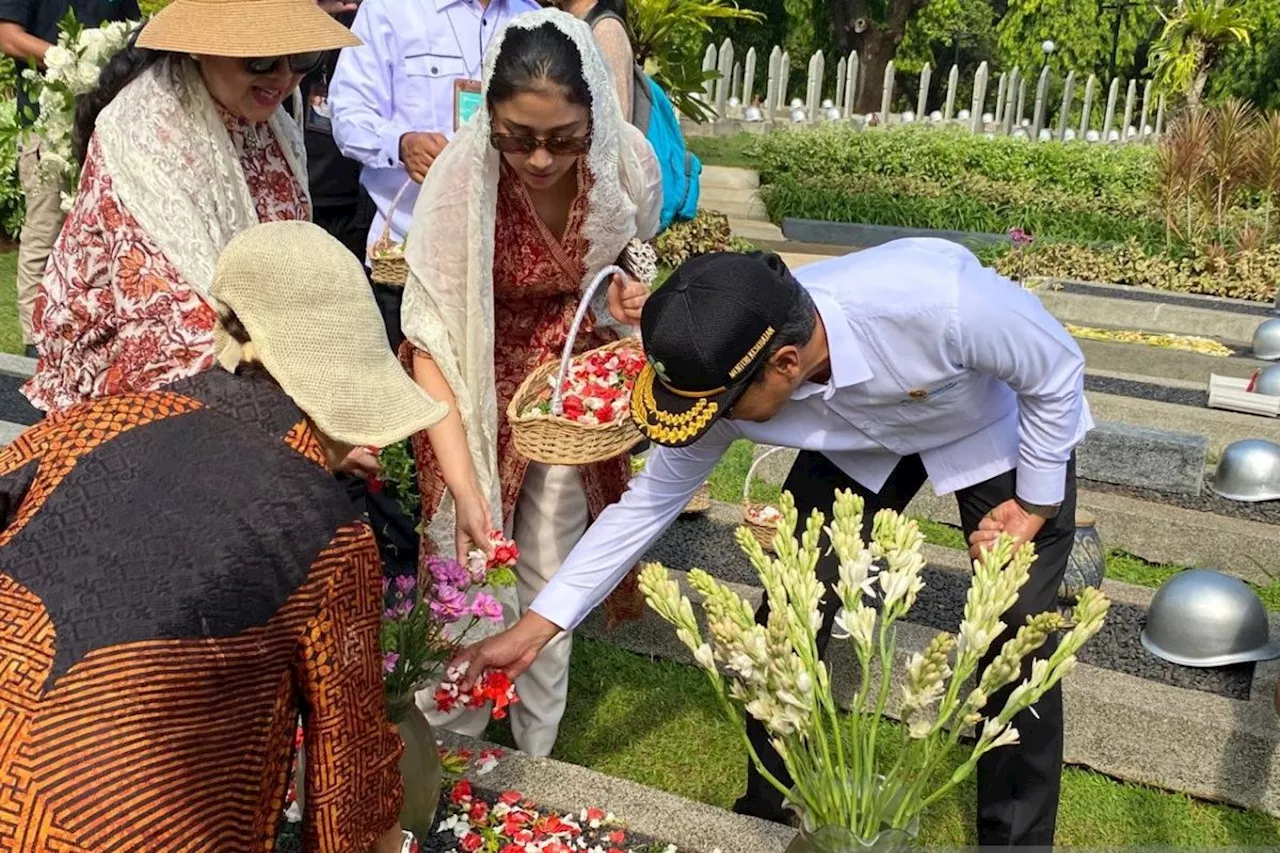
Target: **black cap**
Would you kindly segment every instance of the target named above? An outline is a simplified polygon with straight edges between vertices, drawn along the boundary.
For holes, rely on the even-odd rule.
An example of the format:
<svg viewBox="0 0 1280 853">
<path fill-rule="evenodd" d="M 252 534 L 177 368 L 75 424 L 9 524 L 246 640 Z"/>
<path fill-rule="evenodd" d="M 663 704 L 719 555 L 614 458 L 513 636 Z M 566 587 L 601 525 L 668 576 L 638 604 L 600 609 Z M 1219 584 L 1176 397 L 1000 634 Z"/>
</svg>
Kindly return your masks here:
<svg viewBox="0 0 1280 853">
<path fill-rule="evenodd" d="M 713 253 L 693 258 L 676 269 L 666 283 L 648 298 L 642 311 L 641 332 L 648 363 L 634 384 L 631 414 L 642 433 L 657 444 L 679 448 L 695 441 L 738 400 L 764 361 L 764 353 L 792 310 L 800 286 L 776 254 L 755 252 L 747 254 Z"/>
</svg>

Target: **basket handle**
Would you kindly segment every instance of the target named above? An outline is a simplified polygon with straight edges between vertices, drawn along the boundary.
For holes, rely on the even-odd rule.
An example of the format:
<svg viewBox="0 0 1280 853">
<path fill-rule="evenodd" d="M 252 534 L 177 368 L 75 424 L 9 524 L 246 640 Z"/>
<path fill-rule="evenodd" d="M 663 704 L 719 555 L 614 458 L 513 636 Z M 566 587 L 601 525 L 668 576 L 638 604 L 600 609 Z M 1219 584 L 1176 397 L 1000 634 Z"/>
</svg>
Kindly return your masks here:
<svg viewBox="0 0 1280 853">
<path fill-rule="evenodd" d="M 782 446 L 774 446 L 757 457 L 753 462 L 748 471 L 744 481 L 743 502 L 743 506 L 746 507 L 750 505 L 750 489 L 757 467 L 766 459 L 773 454 L 781 450 L 788 449 Z"/>
<path fill-rule="evenodd" d="M 393 198 L 386 215 L 382 232 L 379 242 L 384 244 L 389 243 L 390 239 L 391 227 L 394 213 L 403 197 L 409 188 L 414 182 L 411 176 L 404 183 L 397 193 Z"/>
<path fill-rule="evenodd" d="M 563 416 L 563 387 L 579 328 L 590 306 L 591 301 L 600 284 L 611 279 L 614 274 L 624 273 L 623 269 L 615 264 L 602 268 L 584 292 L 563 349 L 561 361 L 551 403 L 552 414 L 558 417 Z"/>
</svg>

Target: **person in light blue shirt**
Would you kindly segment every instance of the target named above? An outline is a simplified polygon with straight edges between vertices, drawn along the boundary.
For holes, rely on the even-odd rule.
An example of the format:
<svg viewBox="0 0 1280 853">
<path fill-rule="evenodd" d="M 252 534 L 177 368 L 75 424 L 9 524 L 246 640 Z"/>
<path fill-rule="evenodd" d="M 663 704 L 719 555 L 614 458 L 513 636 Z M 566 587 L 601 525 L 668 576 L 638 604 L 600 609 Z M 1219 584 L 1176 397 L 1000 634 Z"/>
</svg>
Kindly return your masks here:
<svg viewBox="0 0 1280 853">
<path fill-rule="evenodd" d="M 632 419 L 657 447 L 620 502 L 602 513 L 517 624 L 463 653 L 472 677 L 490 667 L 516 675 L 553 636 L 576 627 L 672 523 L 734 439 L 801 449 L 786 484 L 803 519 L 815 508 L 829 515 L 836 489 L 850 489 L 866 500 L 864 538 L 879 509 L 903 510 L 928 478 L 939 494 L 954 493 L 973 556 L 1003 533 L 1034 543 L 1038 557 L 1029 580 L 1002 621 L 1015 629 L 1030 615 L 1054 609 L 1074 538 L 1076 495 L 1074 450 L 1094 424 L 1083 393 L 1084 361 L 1080 349 L 1034 294 L 1001 277 L 958 244 L 913 238 L 806 266 L 793 275 L 776 255 L 711 254 L 686 262 L 644 305 L 640 330 L 649 362 L 632 395 Z M 1059 686 L 1014 720 L 1022 743 L 985 754 L 978 764 L 978 844 L 997 846 L 1053 845 L 1063 754 L 1063 711 Z M 787 822 L 781 796 L 751 767 L 746 795 L 735 806 L 739 812 Z M 817 563 L 817 575 L 828 587 L 819 649 L 825 649 L 840 600 L 830 589 L 838 578 L 838 559 L 830 553 Z M 786 782 L 785 769 L 760 724 L 751 721 L 747 733 L 771 772 Z M 990 696 L 988 707 L 1003 707 L 1008 689 Z M 1047 657 L 1057 645 L 1052 639 L 1037 654 Z M 998 638 L 982 667 L 1000 650 Z"/>
<path fill-rule="evenodd" d="M 363 165 L 361 181 L 378 207 L 368 240 L 370 246 L 382 235 L 387 217 L 391 217 L 390 239 L 397 244 L 405 239 L 423 177 L 463 120 L 478 105 L 482 63 L 491 38 L 515 16 L 541 8 L 534 0 L 363 0 L 351 30 L 363 41 L 363 46 L 342 52 L 329 91 L 334 137 L 343 154 Z M 402 188 L 406 188 L 393 210 L 392 205 Z"/>
</svg>

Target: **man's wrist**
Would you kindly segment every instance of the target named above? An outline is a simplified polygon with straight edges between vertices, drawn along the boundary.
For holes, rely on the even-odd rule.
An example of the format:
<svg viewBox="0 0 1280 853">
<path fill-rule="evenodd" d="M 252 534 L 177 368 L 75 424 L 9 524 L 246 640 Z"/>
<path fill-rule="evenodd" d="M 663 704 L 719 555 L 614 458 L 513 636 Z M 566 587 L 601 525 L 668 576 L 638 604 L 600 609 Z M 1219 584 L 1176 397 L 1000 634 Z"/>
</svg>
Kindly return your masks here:
<svg viewBox="0 0 1280 853">
<path fill-rule="evenodd" d="M 1034 504 L 1015 496 L 1014 500 L 1023 511 L 1029 514 L 1047 521 L 1055 518 L 1059 512 L 1060 504 Z"/>
<path fill-rule="evenodd" d="M 520 634 L 521 638 L 539 650 L 557 636 L 563 629 L 552 621 L 532 610 L 527 610 L 512 629 Z"/>
</svg>

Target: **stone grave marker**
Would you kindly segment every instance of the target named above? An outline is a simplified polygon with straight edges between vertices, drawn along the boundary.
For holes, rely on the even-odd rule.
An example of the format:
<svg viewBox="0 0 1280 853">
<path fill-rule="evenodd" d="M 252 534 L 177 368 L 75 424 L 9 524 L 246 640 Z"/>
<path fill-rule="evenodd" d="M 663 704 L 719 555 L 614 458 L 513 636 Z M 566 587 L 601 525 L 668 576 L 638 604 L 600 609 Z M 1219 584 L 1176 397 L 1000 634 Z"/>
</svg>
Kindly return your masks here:
<svg viewBox="0 0 1280 853">
<path fill-rule="evenodd" d="M 932 74 L 932 68 L 930 64 L 926 63 L 921 72 L 916 114 L 922 120 L 929 114 L 927 109 L 929 90 Z"/>
<path fill-rule="evenodd" d="M 1033 128 L 1031 136 L 1033 140 L 1038 139 L 1041 131 L 1045 126 L 1049 79 L 1049 68 L 1046 63 L 1038 80 L 1033 111 Z"/>
<path fill-rule="evenodd" d="M 971 107 L 971 132 L 976 134 L 984 129 L 983 116 L 985 111 L 987 91 L 989 80 L 989 67 L 986 61 L 982 61 L 975 75 L 974 89 Z"/>
<path fill-rule="evenodd" d="M 1102 140 L 1105 142 L 1110 142 L 1110 134 L 1114 124 L 1120 83 L 1119 77 L 1116 77 L 1112 79 L 1108 97 L 1107 106 L 1104 120 Z"/>
<path fill-rule="evenodd" d="M 1087 80 L 1082 108 L 1082 115 L 1079 133 L 1079 137 L 1083 140 L 1090 129 L 1090 121 L 1095 95 L 1095 91 L 1097 79 L 1095 75 L 1091 74 Z"/>
<path fill-rule="evenodd" d="M 882 124 L 887 127 L 889 124 L 889 118 L 894 88 L 895 72 L 895 64 L 891 59 L 886 66 L 884 74 L 884 81 L 882 93 L 880 119 Z"/>
<path fill-rule="evenodd" d="M 948 83 L 944 109 L 944 121 L 949 122 L 955 117 L 955 102 L 959 76 L 958 66 L 953 64 L 948 76 Z"/>
<path fill-rule="evenodd" d="M 1060 141 L 1065 141 L 1070 119 L 1070 114 L 1073 103 L 1076 71 L 1070 70 L 1066 79 L 1057 136 Z"/>
<path fill-rule="evenodd" d="M 1202 435 L 1143 427 L 1117 422 L 1098 422 L 1079 447 L 1077 453 L 1077 475 L 1082 478 L 1110 484 L 1157 490 L 1165 493 L 1198 496 L 1202 491 L 1209 444 L 1208 438 Z"/>
</svg>

